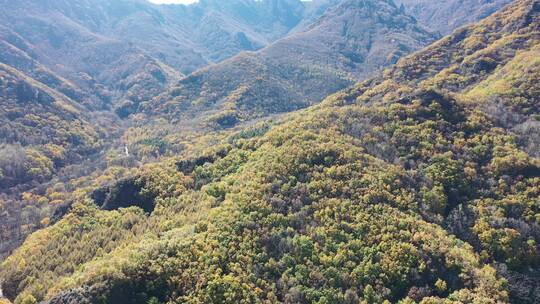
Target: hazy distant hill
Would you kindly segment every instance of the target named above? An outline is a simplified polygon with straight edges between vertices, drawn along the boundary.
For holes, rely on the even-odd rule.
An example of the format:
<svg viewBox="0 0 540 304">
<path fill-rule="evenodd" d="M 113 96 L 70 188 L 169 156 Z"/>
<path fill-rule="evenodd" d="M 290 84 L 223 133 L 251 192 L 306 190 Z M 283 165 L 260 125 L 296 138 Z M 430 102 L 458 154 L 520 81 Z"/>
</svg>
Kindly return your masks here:
<svg viewBox="0 0 540 304">
<path fill-rule="evenodd" d="M 158 6 L 143 0 L 94 0 L 72 1 L 56 0 L 38 1 L 22 0 L 18 1 L 1 1 L 0 24 L 3 28 L 2 35 L 3 43 L 10 43 L 15 46 L 13 39 L 24 44 L 29 56 L 49 69 L 74 82 L 94 98 L 96 103 L 136 101 L 155 95 L 185 73 L 232 56 L 243 50 L 256 50 L 283 36 L 301 20 L 305 9 L 299 0 L 258 1 L 250 0 L 216 1 L 204 1 L 190 6 L 178 5 Z M 3 63 L 13 65 L 7 56 L 3 56 Z"/>
<path fill-rule="evenodd" d="M 303 30 L 295 33 L 255 53 L 249 52 L 241 54 L 219 64 L 202 69 L 182 79 L 170 92 L 144 104 L 143 110 L 148 113 L 162 114 L 176 120 L 183 118 L 213 124 L 217 127 L 230 127 L 241 121 L 269 114 L 285 112 L 305 107 L 319 101 L 325 96 L 348 86 L 375 73 L 384 67 L 394 63 L 402 56 L 420 48 L 435 40 L 436 36 L 423 29 L 412 17 L 405 15 L 390 1 L 347 0 L 326 10 L 325 14 Z"/>
<path fill-rule="evenodd" d="M 420 22 L 426 25 L 432 30 L 441 32 L 443 34 L 448 34 L 458 27 L 478 21 L 490 15 L 499 9 L 512 2 L 512 0 L 420 0 L 394 0 L 398 5 L 403 4 L 406 12 L 414 16 Z"/>
</svg>

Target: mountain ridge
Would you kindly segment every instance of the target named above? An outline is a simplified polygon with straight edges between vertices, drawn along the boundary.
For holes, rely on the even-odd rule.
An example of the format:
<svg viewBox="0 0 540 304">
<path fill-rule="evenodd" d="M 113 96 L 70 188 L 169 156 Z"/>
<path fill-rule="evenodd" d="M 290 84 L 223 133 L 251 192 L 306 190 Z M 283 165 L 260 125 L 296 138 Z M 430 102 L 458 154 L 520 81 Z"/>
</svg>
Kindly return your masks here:
<svg viewBox="0 0 540 304">
<path fill-rule="evenodd" d="M 355 81 L 366 77 L 380 68 L 393 63 L 402 55 L 417 49 L 436 38 L 417 25 L 411 17 L 400 15 L 398 10 L 392 2 L 378 1 L 344 1 L 339 5 L 328 9 L 322 17 L 309 28 L 282 39 L 258 52 L 241 54 L 222 63 L 202 69 L 182 79 L 176 88 L 172 89 L 169 93 L 143 104 L 143 112 L 157 113 L 161 111 L 174 115 L 188 111 L 192 108 L 197 112 L 197 103 L 215 110 L 217 105 L 228 117 L 216 117 L 217 121 L 224 120 L 224 127 L 231 121 L 250 119 L 250 112 L 258 115 L 291 111 L 317 102 L 324 96 L 349 86 Z M 217 86 L 216 81 L 225 82 L 227 87 Z M 359 22 L 355 25 L 348 25 L 349 22 Z M 376 40 L 367 43 L 362 40 Z M 264 102 L 257 105 L 257 99 Z M 298 54 L 294 59 L 290 54 Z M 375 14 L 369 13 L 375 10 Z"/>
<path fill-rule="evenodd" d="M 403 5 L 404 10 L 408 13 L 415 16 L 419 21 L 425 24 L 430 24 L 432 29 L 443 34 L 450 34 L 453 29 L 469 24 L 482 19 L 490 15 L 506 5 L 512 2 L 512 0 L 498 0 L 490 1 L 476 0 L 468 1 L 442 0 L 427 1 L 425 0 L 396 0 L 396 4 Z"/>
</svg>

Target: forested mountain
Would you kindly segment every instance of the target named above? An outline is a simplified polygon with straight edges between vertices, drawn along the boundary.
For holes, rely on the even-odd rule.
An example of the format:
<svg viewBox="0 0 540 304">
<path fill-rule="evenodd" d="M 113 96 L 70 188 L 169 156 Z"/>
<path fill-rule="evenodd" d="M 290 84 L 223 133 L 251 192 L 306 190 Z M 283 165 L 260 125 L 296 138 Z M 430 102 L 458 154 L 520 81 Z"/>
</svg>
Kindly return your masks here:
<svg viewBox="0 0 540 304">
<path fill-rule="evenodd" d="M 47 202 L 42 202 L 41 206 L 28 206 L 30 212 L 24 212 L 22 204 L 11 204 L 8 199 L 51 179 L 57 170 L 71 163 L 80 162 L 88 156 L 102 149 L 109 136 L 109 132 L 114 128 L 114 119 L 111 114 L 95 117 L 88 113 L 83 106 L 64 94 L 78 94 L 75 88 L 67 81 L 38 66 L 31 70 L 34 78 L 4 64 L 0 63 L 0 193 L 0 256 L 21 242 L 25 236 L 41 226 L 40 221 L 48 215 Z M 50 87 L 42 82 L 49 83 Z"/>
<path fill-rule="evenodd" d="M 373 78 L 325 99 L 321 104 L 293 113 L 274 125 L 258 124 L 230 136 L 218 145 L 210 145 L 199 154 L 181 158 L 174 157 L 140 167 L 129 176 L 104 187 L 89 187 L 78 190 L 72 210 L 52 225 L 31 235 L 22 246 L 0 266 L 3 294 L 17 303 L 140 303 L 386 303 L 538 303 L 540 299 L 540 201 L 540 163 L 537 131 L 540 127 L 540 0 L 519 0 L 480 23 L 459 30 L 419 52 L 398 61 L 396 65 Z M 96 178 L 114 180 L 113 174 Z"/>
<path fill-rule="evenodd" d="M 0 143 L 2 150 L 0 185 L 0 257 L 14 249 L 28 233 L 47 225 L 57 210 L 64 210 L 86 189 L 121 178 L 143 163 L 179 153 L 188 155 L 227 136 L 233 126 L 240 128 L 254 123 L 253 118 L 262 118 L 305 107 L 393 62 L 403 55 L 432 41 L 436 35 L 424 30 L 431 25 L 418 23 L 389 1 L 318 0 L 309 2 L 274 0 L 201 1 L 192 5 L 157 6 L 141 0 L 24 1 L 0 1 L 5 9 L 0 11 L 0 62 L 2 66 L 2 122 Z M 257 53 L 245 53 L 223 63 L 197 71 L 181 80 L 176 88 L 150 101 L 151 98 L 193 70 L 234 55 L 242 50 L 254 50 L 269 45 Z M 466 1 L 462 9 L 466 8 L 475 1 Z M 129 115 L 143 109 L 143 114 Z"/>
<path fill-rule="evenodd" d="M 155 5 L 143 0 L 95 0 L 73 1 L 58 0 L 36 1 L 31 0 L 11 1 L 0 1 L 3 8 L 0 14 L 2 53 L 2 63 L 14 66 L 19 62 L 14 63 L 9 60 L 21 56 L 10 52 L 25 52 L 25 60 L 32 59 L 65 78 L 74 82 L 93 97 L 94 102 L 135 102 L 155 95 L 166 88 L 168 84 L 186 73 L 232 56 L 243 50 L 256 50 L 287 34 L 302 18 L 305 8 L 300 0 L 263 0 L 202 1 L 189 6 L 179 5 L 163 6 Z"/>
<path fill-rule="evenodd" d="M 512 0 L 419 0 L 395 0 L 396 4 L 403 5 L 403 9 L 409 14 L 414 16 L 421 23 L 429 26 L 430 29 L 444 34 L 448 34 L 458 27 L 478 21 L 490 15 L 502 7 L 512 2 Z"/>
<path fill-rule="evenodd" d="M 161 115 L 178 120 L 187 120 L 189 124 L 205 122 L 218 128 L 225 128 L 233 126 L 238 122 L 272 114 L 292 111 L 318 102 L 324 97 L 371 75 L 384 67 L 394 63 L 402 56 L 426 45 L 435 40 L 436 36 L 419 26 L 412 17 L 402 14 L 392 1 L 378 0 L 346 0 L 326 10 L 325 14 L 303 30 L 295 33 L 255 53 L 243 53 L 219 64 L 200 70 L 184 78 L 169 92 L 144 104 L 142 110 L 149 115 Z"/>
<path fill-rule="evenodd" d="M 0 107 L 0 143 L 2 155 L 0 162 L 0 225 L 2 229 L 0 241 L 0 257 L 14 248 L 29 233 L 39 227 L 64 198 L 59 192 L 72 191 L 81 186 L 78 179 L 116 163 L 118 158 L 127 167 L 137 165 L 137 161 L 125 156 L 122 134 L 131 121 L 122 121 L 140 101 L 148 99 L 162 92 L 182 74 L 231 56 L 245 49 L 253 50 L 262 47 L 284 35 L 300 21 L 307 10 L 299 0 L 255 1 L 251 0 L 217 1 L 204 1 L 188 6 L 179 5 L 159 6 L 140 0 L 96 0 L 74 1 L 53 0 L 41 1 L 22 0 L 18 1 L 0 1 L 0 60 L 2 76 Z M 323 12 L 310 12 L 310 19 Z"/>
</svg>

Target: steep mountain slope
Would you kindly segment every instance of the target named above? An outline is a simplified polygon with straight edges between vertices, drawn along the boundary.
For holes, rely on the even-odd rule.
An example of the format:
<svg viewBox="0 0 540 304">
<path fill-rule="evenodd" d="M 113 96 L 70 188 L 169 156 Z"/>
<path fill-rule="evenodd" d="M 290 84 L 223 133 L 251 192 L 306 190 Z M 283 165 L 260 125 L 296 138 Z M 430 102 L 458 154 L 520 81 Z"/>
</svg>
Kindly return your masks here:
<svg viewBox="0 0 540 304">
<path fill-rule="evenodd" d="M 82 160 L 102 148 L 114 126 L 105 114 L 98 119 L 86 112 L 84 107 L 60 92 L 44 84 L 48 83 L 60 90 L 70 92 L 76 92 L 70 83 L 37 66 L 32 72 L 40 81 L 9 66 L 0 63 L 0 157 L 0 257 L 23 240 L 25 236 L 41 226 L 40 222 L 49 209 L 48 202 L 42 201 L 41 206 L 27 206 L 24 197 L 19 201 L 13 199 L 21 193 L 43 182 L 49 181 L 56 172 L 65 166 Z"/>
<path fill-rule="evenodd" d="M 19 150 L 23 147 L 33 147 L 39 150 L 45 150 L 50 149 L 50 157 L 59 166 L 68 159 L 74 160 L 90 153 L 100 147 L 100 142 L 106 139 L 105 130 L 96 123 L 89 123 L 90 115 L 82 111 L 82 107 L 68 97 L 9 66 L 0 63 L 0 81 L 2 106 L 0 110 L 0 143 L 4 145 L 17 145 Z M 18 172 L 17 166 L 24 166 L 2 156 L 3 165 L 0 183 L 0 188 L 5 189 L 16 184 L 22 179 L 32 179 L 31 174 L 42 175 L 42 169 L 48 172 L 44 175 L 52 175 L 52 162 L 49 168 L 40 168 L 39 164 L 27 166 L 28 172 Z M 14 151 L 13 157 L 23 157 L 20 151 Z M 5 166 L 14 166 L 12 170 L 7 170 Z M 39 151 L 25 153 L 36 153 L 39 159 Z M 29 172 L 33 170 L 37 172 Z"/>
<path fill-rule="evenodd" d="M 28 234 L 47 224 L 41 221 L 47 217 L 62 198 L 40 199 L 41 203 L 35 205 L 28 202 L 38 200 L 36 194 L 44 192 L 48 183 L 58 179 L 58 174 L 64 169 L 75 163 L 80 164 L 100 152 L 117 133 L 118 124 L 114 114 L 106 112 L 97 112 L 98 109 L 107 108 L 110 101 L 105 89 L 93 83 L 88 87 L 82 87 L 58 75 L 37 61 L 36 48 L 23 38 L 7 28 L 0 26 L 0 203 L 0 258 L 4 256 L 19 245 Z M 77 170 L 71 169 L 67 175 L 74 175 Z"/>
<path fill-rule="evenodd" d="M 359 79 L 364 79 L 378 70 L 393 63 L 403 55 L 420 48 L 434 40 L 434 36 L 417 25 L 413 18 L 400 13 L 392 1 L 368 0 L 347 0 L 327 10 L 324 15 L 308 28 L 285 38 L 256 53 L 244 53 L 222 63 L 198 71 L 184 78 L 169 92 L 143 105 L 143 110 L 150 115 L 161 115 L 178 120 L 184 120 L 186 124 L 198 123 L 206 118 L 206 122 L 217 127 L 230 127 L 238 122 L 270 114 L 292 111 L 317 102 L 325 96 L 350 85 Z"/>
<path fill-rule="evenodd" d="M 405 11 L 416 18 L 420 23 L 424 24 L 433 30 L 444 34 L 448 34 L 458 27 L 478 21 L 488 16 L 508 4 L 512 2 L 512 0 L 445 0 L 396 0 L 397 5 L 403 5 Z"/>
<path fill-rule="evenodd" d="M 130 122 L 117 119 L 127 117 L 140 102 L 160 93 L 181 76 L 178 70 L 189 71 L 233 55 L 244 49 L 257 49 L 283 36 L 302 19 L 305 8 L 300 0 L 256 1 L 252 0 L 216 1 L 205 1 L 189 6 L 178 5 L 160 6 L 141 0 L 94 0 L 72 1 L 58 0 L 36 1 L 27 0 L 15 1 L 0 0 L 0 60 L 2 75 L 0 106 L 0 142 L 2 155 L 0 181 L 2 237 L 0 241 L 0 257 L 15 248 L 27 234 L 40 227 L 65 200 L 59 192 L 72 190 L 77 186 L 64 186 L 72 183 L 81 187 L 80 180 L 110 166 L 121 171 L 139 164 L 138 160 L 130 157 L 127 145 L 122 143 L 121 132 Z"/>
<path fill-rule="evenodd" d="M 314 1 L 308 1 L 304 2 L 305 7 L 306 7 L 303 19 L 301 21 L 291 32 L 299 32 L 304 30 L 308 27 L 312 25 L 318 19 L 329 9 L 339 4 L 343 0 L 316 0 Z"/>
<path fill-rule="evenodd" d="M 235 135 L 197 157 L 168 161 L 143 167 L 128 180 L 121 180 L 106 189 L 91 190 L 56 224 L 32 235 L 1 267 L 2 288 L 8 298 L 29 301 L 47 299 L 48 303 L 285 303 L 382 303 L 386 301 L 402 303 L 537 303 L 540 298 L 538 275 L 540 267 L 540 160 L 535 155 L 539 146 L 521 136 L 538 127 L 539 103 L 540 0 L 517 0 L 511 6 L 478 24 L 462 29 L 419 52 L 399 61 L 395 67 L 370 80 L 326 99 L 323 103 L 292 115 L 284 122 L 271 128 L 257 126 Z M 102 210 L 103 194 L 139 203 L 154 202 L 153 211 L 146 215 L 137 207 L 108 211 Z"/>
</svg>

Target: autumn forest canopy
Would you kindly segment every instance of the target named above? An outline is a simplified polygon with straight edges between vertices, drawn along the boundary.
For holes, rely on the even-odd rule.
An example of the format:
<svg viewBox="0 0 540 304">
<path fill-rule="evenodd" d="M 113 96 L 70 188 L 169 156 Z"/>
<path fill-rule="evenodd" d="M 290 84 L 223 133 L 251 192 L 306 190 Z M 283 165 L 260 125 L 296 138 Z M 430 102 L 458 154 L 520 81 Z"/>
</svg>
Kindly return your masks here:
<svg viewBox="0 0 540 304">
<path fill-rule="evenodd" d="M 144 0 L 0 1 L 0 168 L 0 304 L 314 303 L 323 304 L 540 303 L 540 1 L 406 0 L 207 0 L 188 5 L 157 5 Z"/>
</svg>

